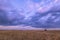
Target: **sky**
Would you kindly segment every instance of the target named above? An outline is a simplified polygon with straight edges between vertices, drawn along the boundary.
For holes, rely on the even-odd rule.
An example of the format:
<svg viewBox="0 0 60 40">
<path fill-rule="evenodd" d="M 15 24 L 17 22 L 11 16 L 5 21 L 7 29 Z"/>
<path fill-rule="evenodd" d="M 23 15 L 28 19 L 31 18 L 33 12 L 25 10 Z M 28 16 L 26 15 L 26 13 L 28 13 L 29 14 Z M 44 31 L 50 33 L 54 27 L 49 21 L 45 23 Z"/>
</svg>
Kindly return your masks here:
<svg viewBox="0 0 60 40">
<path fill-rule="evenodd" d="M 31 30 L 32 28 L 60 28 L 60 1 L 59 0 L 46 0 L 45 2 L 44 0 L 3 0 L 4 1 L 0 0 L 0 25 L 5 27 L 1 27 L 1 30 L 2 28 L 5 28 L 6 25 L 8 27 L 7 29 L 10 27 L 11 28 L 13 27 L 13 28 L 17 28 L 12 26 L 19 26 L 18 28 L 22 29 L 22 28 L 25 28 L 26 27 L 27 29 L 30 28 Z M 20 27 L 21 25 L 25 26 L 25 27 L 22 27 L 22 28 Z M 29 27 L 27 27 L 28 25 Z M 10 26 L 8 27 L 8 26 Z"/>
</svg>

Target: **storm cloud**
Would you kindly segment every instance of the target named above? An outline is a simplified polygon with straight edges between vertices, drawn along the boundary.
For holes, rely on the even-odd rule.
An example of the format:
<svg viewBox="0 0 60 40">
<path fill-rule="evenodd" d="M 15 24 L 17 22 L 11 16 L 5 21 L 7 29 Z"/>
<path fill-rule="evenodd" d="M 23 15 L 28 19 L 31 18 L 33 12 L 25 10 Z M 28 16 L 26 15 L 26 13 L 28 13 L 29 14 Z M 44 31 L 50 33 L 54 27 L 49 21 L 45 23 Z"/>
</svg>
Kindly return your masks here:
<svg viewBox="0 0 60 40">
<path fill-rule="evenodd" d="M 10 26 L 13 25 L 11 26 L 17 25 L 21 25 L 30 26 L 38 28 L 52 28 L 50 27 L 55 28 L 57 27 L 60 28 L 60 1 L 58 0 L 53 0 L 55 1 L 49 0 L 45 1 L 41 0 L 43 1 L 37 0 L 27 0 L 29 1 L 25 0 L 8 0 L 10 1 L 6 0 L 2 0 L 4 1 L 0 0 L 0 25 Z"/>
</svg>

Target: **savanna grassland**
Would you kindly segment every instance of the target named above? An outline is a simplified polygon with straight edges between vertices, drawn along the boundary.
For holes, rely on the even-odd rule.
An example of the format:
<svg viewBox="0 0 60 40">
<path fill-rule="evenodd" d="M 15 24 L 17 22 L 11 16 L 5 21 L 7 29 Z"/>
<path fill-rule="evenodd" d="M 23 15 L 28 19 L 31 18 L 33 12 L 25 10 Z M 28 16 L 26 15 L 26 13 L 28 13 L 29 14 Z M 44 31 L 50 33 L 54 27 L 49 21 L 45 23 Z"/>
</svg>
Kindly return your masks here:
<svg viewBox="0 0 60 40">
<path fill-rule="evenodd" d="M 60 40 L 60 31 L 55 31 L 57 30 L 51 31 L 47 31 L 35 30 L 24 30 L 26 31 L 20 30 L 7 30 L 9 31 L 5 30 L 4 32 L 4 30 L 0 30 L 0 40 Z"/>
</svg>

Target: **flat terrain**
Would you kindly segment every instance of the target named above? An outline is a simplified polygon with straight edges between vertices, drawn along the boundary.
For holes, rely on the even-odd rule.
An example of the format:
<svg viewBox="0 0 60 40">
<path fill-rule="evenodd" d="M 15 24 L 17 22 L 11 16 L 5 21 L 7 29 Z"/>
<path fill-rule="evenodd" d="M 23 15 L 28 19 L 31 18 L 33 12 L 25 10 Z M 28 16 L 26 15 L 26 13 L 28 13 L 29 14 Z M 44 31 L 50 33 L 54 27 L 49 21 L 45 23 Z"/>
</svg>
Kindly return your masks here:
<svg viewBox="0 0 60 40">
<path fill-rule="evenodd" d="M 57 30 L 51 31 L 47 31 L 35 30 L 24 30 L 26 31 L 20 30 L 7 30 L 9 31 L 5 30 L 4 32 L 4 30 L 0 30 L 0 40 L 60 40 L 60 31 L 55 31 Z"/>
</svg>

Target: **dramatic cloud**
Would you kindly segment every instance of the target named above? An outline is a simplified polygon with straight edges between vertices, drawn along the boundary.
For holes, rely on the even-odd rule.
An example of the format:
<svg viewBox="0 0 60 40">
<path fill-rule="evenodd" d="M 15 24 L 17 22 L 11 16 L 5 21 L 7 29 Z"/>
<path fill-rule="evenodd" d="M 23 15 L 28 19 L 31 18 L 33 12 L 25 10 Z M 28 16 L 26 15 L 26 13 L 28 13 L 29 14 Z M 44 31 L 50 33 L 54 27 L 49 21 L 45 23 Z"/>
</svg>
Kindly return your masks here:
<svg viewBox="0 0 60 40">
<path fill-rule="evenodd" d="M 54 0 L 53 2 L 52 0 L 47 0 L 47 1 L 44 1 L 44 0 L 0 0 L 0 25 L 2 25 L 2 26 L 7 26 L 8 27 L 9 26 L 9 27 L 12 26 L 14 28 L 13 26 L 17 26 L 18 27 L 18 25 L 24 25 L 25 27 L 22 27 L 22 28 L 19 26 L 19 28 L 23 29 L 22 28 L 25 28 L 26 27 L 26 28 L 31 28 L 32 29 L 32 28 L 57 28 L 57 27 L 60 28 L 60 1 L 59 0 Z M 26 27 L 26 26 L 29 26 L 29 27 Z M 16 28 L 16 27 L 15 27 Z"/>
</svg>

